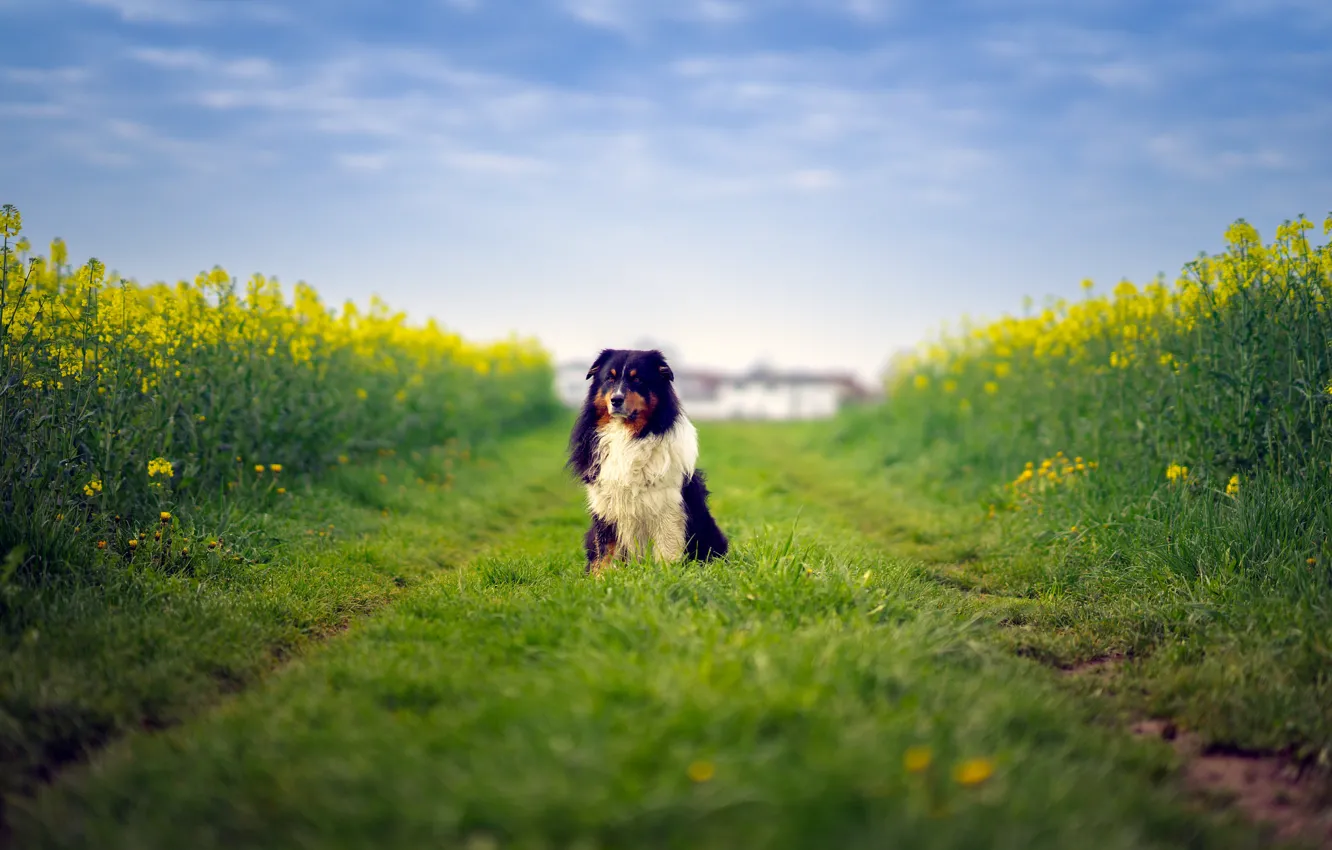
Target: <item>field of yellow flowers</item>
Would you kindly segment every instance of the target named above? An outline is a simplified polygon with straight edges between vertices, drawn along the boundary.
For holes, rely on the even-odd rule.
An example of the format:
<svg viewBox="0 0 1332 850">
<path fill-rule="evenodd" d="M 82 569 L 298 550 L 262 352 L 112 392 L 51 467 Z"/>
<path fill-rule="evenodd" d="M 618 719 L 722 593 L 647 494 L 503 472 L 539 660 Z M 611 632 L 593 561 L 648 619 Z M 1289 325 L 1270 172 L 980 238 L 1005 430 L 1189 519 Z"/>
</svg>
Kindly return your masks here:
<svg viewBox="0 0 1332 850">
<path fill-rule="evenodd" d="M 995 559 L 979 582 L 994 591 L 1043 600 L 1045 613 L 1014 638 L 1023 651 L 1065 666 L 1098 657 L 1138 659 L 1127 668 L 1155 713 L 1179 718 L 1223 744 L 1295 749 L 1326 760 L 1332 752 L 1332 641 L 1332 413 L 1332 245 L 1311 239 L 1315 224 L 1302 216 L 1279 227 L 1269 243 L 1243 219 L 1228 229 L 1225 252 L 1189 261 L 1173 283 L 1160 279 L 1141 287 L 1124 281 L 1102 295 L 1086 280 L 1083 301 L 1056 301 L 1014 317 L 963 327 L 895 364 L 889 379 L 889 404 L 846 422 L 844 441 L 876 446 L 879 461 L 953 504 L 978 504 L 987 519 Z M 1332 234 L 1332 216 L 1320 228 Z"/>
<path fill-rule="evenodd" d="M 0 553 L 8 553 L 0 577 L 87 565 L 99 558 L 152 558 L 157 565 L 184 564 L 215 542 L 180 530 L 178 513 L 200 497 L 253 505 L 269 504 L 328 466 L 406 448 L 473 443 L 545 418 L 554 407 L 548 358 L 535 343 L 524 339 L 478 346 L 432 322 L 415 326 L 377 299 L 365 311 L 350 303 L 331 310 L 311 287 L 298 283 L 288 297 L 276 280 L 258 274 L 241 284 L 220 267 L 179 283 L 143 285 L 110 275 L 96 258 L 74 268 L 61 239 L 43 257 L 21 234 L 21 213 L 7 204 L 0 215 L 4 246 L 0 259 Z M 420 472 L 438 483 L 449 474 L 442 468 Z"/>
</svg>

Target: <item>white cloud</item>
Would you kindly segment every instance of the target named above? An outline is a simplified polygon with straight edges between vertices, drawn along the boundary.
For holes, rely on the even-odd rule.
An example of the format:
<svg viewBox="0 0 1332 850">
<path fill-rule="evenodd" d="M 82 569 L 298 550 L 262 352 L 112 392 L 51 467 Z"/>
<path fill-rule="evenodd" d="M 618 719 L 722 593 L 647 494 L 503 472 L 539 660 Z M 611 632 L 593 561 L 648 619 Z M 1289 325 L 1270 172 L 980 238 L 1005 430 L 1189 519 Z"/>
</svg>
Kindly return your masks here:
<svg viewBox="0 0 1332 850">
<path fill-rule="evenodd" d="M 198 25 L 230 18 L 269 23 L 288 23 L 291 19 L 290 15 L 278 7 L 259 0 L 76 0 L 82 4 L 106 9 L 116 14 L 124 21 L 138 23 L 163 23 L 183 25 Z"/>
<path fill-rule="evenodd" d="M 801 169 L 789 174 L 789 181 L 791 185 L 798 189 L 810 191 L 819 191 L 834 188 L 841 183 L 840 177 L 835 171 L 828 169 Z"/>
<path fill-rule="evenodd" d="M 352 154 L 342 153 L 335 156 L 335 162 L 344 169 L 357 172 L 381 172 L 389 165 L 389 157 L 383 154 Z"/>
<path fill-rule="evenodd" d="M 1164 170 L 1199 180 L 1213 180 L 1232 177 L 1239 172 L 1268 172 L 1286 169 L 1291 165 L 1287 156 L 1272 147 L 1263 145 L 1244 148 L 1214 142 L 1210 145 L 1189 132 L 1169 132 L 1156 135 L 1146 142 L 1145 151 L 1152 161 Z"/>
<path fill-rule="evenodd" d="M 219 59 L 212 54 L 193 48 L 175 49 L 148 47 L 138 47 L 130 50 L 129 55 L 134 60 L 147 65 L 168 70 L 193 72 L 240 79 L 259 79 L 273 76 L 276 70 L 271 61 L 260 57 L 244 57 L 227 60 Z"/>
<path fill-rule="evenodd" d="M 1086 73 L 1091 79 L 1108 89 L 1132 89 L 1145 90 L 1155 87 L 1158 81 L 1156 72 L 1147 62 L 1123 60 L 1093 65 L 1087 68 Z"/>
<path fill-rule="evenodd" d="M 755 10 L 753 3 L 742 3 L 737 0 L 680 0 L 676 2 L 660 3 L 655 0 L 562 0 L 562 7 L 567 14 L 585 25 L 617 32 L 631 38 L 640 37 L 653 26 L 666 22 L 683 22 L 711 26 L 725 26 L 734 25 L 750 18 Z"/>
<path fill-rule="evenodd" d="M 442 160 L 453 168 L 464 172 L 511 177 L 535 175 L 548 171 L 548 165 L 532 157 L 487 151 L 454 151 L 441 155 Z"/>
<path fill-rule="evenodd" d="M 69 111 L 61 105 L 44 103 L 10 103 L 0 103 L 0 116 L 23 119 L 48 118 L 61 118 L 69 115 Z"/>
<path fill-rule="evenodd" d="M 565 10 L 576 19 L 591 26 L 623 31 L 630 30 L 635 21 L 630 4 L 624 0 L 566 0 Z"/>
<path fill-rule="evenodd" d="M 8 82 L 39 87 L 64 87 L 82 83 L 91 77 L 91 69 L 87 67 L 64 66 L 49 68 L 35 68 L 29 67 L 0 69 L 0 73 Z"/>
<path fill-rule="evenodd" d="M 846 0 L 844 7 L 847 14 L 856 19 L 868 22 L 878 22 L 887 18 L 894 10 L 894 4 L 886 0 Z"/>
<path fill-rule="evenodd" d="M 196 71 L 209 70 L 214 67 L 213 61 L 202 51 L 195 49 L 174 49 L 147 47 L 141 47 L 130 50 L 130 56 L 139 62 L 161 68 L 176 70 L 192 70 Z"/>
</svg>

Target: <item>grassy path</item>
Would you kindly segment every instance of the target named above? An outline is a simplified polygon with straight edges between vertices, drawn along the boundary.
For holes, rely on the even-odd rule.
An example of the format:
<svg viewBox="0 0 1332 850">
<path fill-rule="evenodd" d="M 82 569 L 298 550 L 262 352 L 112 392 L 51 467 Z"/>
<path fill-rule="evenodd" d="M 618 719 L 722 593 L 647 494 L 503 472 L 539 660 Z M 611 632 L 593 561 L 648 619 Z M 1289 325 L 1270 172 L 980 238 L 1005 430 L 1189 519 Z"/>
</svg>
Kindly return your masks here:
<svg viewBox="0 0 1332 850">
<path fill-rule="evenodd" d="M 737 544 L 727 561 L 706 566 L 629 567 L 596 581 L 583 578 L 578 542 L 585 518 L 573 484 L 555 484 L 562 445 L 550 433 L 528 441 L 523 459 L 546 470 L 515 490 L 519 467 L 491 476 L 473 520 L 502 515 L 502 532 L 438 569 L 420 569 L 392 604 L 213 711 L 164 733 L 132 735 L 13 814 L 17 846 L 30 847 L 984 847 L 1266 847 L 1246 828 L 1221 830 L 1179 804 L 1164 751 L 1091 723 L 1098 709 L 1069 695 L 1047 669 L 1004 652 L 990 636 L 1032 602 L 961 593 L 938 566 L 975 556 L 901 494 L 809 454 L 803 428 L 731 426 L 703 430 L 704 454 L 719 517 Z M 422 493 L 393 506 L 401 537 L 377 538 L 417 564 L 443 542 L 427 531 L 448 497 Z"/>
</svg>

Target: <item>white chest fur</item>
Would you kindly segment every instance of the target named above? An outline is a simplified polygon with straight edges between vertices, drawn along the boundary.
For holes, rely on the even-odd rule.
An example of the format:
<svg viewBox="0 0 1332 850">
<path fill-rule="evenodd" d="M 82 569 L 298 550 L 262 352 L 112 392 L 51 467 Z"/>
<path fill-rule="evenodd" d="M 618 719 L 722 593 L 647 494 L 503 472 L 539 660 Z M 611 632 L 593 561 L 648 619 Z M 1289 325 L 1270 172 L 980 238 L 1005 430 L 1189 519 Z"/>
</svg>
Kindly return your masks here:
<svg viewBox="0 0 1332 850">
<path fill-rule="evenodd" d="M 594 454 L 599 467 L 597 479 L 587 487 L 589 509 L 616 526 L 619 548 L 627 555 L 646 554 L 650 542 L 657 556 L 665 560 L 676 560 L 683 554 L 685 543 L 685 518 L 681 492 L 684 481 L 694 473 L 698 454 L 697 430 L 683 414 L 666 434 L 636 438 L 620 420 L 613 420 L 600 430 Z"/>
</svg>

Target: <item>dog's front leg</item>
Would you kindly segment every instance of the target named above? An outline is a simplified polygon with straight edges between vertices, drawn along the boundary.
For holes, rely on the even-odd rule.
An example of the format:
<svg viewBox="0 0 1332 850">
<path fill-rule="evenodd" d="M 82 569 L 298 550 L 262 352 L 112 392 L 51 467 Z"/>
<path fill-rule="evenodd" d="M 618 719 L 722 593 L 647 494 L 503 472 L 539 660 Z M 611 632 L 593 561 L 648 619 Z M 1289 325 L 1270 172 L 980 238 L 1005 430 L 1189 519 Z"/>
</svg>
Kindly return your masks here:
<svg viewBox="0 0 1332 850">
<path fill-rule="evenodd" d="M 585 572 L 589 574 L 596 574 L 603 568 L 613 563 L 617 554 L 618 544 L 617 530 L 615 524 L 605 520 L 594 514 L 592 518 L 592 524 L 585 537 L 585 549 L 587 557 Z"/>
</svg>

